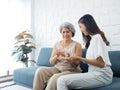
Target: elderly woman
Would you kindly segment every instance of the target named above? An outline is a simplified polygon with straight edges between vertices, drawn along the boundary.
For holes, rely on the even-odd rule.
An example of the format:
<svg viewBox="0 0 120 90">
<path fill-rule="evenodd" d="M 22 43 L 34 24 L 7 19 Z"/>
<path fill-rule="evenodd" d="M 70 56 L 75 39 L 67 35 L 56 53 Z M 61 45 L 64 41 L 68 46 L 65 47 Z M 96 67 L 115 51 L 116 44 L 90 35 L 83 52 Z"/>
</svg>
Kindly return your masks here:
<svg viewBox="0 0 120 90">
<path fill-rule="evenodd" d="M 79 64 L 80 66 L 80 61 L 78 60 L 73 60 L 69 61 L 71 60 L 66 60 L 67 57 L 72 56 L 80 56 L 82 55 L 81 44 L 71 39 L 75 34 L 75 30 L 73 25 L 71 23 L 67 22 L 66 22 L 62 24 L 60 28 L 60 32 L 62 36 L 63 39 L 55 44 L 53 48 L 53 50 L 51 55 L 50 62 L 51 64 L 55 64 L 54 67 L 48 67 L 38 68 L 35 75 L 33 87 L 33 90 L 57 90 L 56 84 L 57 86 L 57 80 L 60 76 L 68 74 L 76 73 L 80 73 L 81 71 L 80 67 Z"/>
</svg>

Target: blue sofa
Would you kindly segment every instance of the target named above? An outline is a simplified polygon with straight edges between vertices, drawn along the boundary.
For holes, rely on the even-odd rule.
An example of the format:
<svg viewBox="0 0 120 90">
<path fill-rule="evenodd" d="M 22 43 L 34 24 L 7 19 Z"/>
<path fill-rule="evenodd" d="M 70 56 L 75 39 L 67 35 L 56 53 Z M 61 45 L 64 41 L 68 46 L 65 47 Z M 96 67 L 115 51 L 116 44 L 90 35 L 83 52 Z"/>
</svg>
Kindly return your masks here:
<svg viewBox="0 0 120 90">
<path fill-rule="evenodd" d="M 51 57 L 52 48 L 41 48 L 40 52 L 38 56 L 38 59 L 36 63 L 36 66 L 25 68 L 21 68 L 14 70 L 14 82 L 17 84 L 27 87 L 32 88 L 33 86 L 33 81 L 36 69 L 39 67 L 49 67 L 54 66 L 50 64 L 49 61 L 50 55 Z M 93 89 L 91 90 L 120 90 L 120 51 L 109 51 L 109 54 L 112 65 L 112 67 L 111 67 L 113 71 L 114 75 L 112 84 L 111 84 L 107 86 Z M 82 69 L 83 69 L 83 73 L 87 71 L 88 70 L 88 66 L 86 64 L 81 62 L 80 64 Z M 86 51 L 85 49 L 82 49 L 83 55 L 81 56 L 85 57 Z"/>
</svg>

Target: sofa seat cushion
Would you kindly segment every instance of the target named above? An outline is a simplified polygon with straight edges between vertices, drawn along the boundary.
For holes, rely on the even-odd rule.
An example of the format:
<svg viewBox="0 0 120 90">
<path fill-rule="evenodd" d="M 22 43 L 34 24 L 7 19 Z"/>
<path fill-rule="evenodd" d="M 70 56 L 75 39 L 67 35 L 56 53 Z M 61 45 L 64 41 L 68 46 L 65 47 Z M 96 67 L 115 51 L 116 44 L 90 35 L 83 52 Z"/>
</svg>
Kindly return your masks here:
<svg viewBox="0 0 120 90">
<path fill-rule="evenodd" d="M 34 87 L 33 86 L 33 80 L 35 72 L 38 67 L 37 66 L 35 67 L 21 68 L 14 70 L 14 79 L 15 83 L 21 85 L 26 86 L 30 88 Z"/>
<path fill-rule="evenodd" d="M 46 67 L 48 66 L 32 66 L 34 67 L 23 68 L 15 69 L 14 72 L 14 81 L 15 83 L 26 87 L 31 88 L 33 87 L 33 82 L 35 73 L 38 68 Z"/>
</svg>

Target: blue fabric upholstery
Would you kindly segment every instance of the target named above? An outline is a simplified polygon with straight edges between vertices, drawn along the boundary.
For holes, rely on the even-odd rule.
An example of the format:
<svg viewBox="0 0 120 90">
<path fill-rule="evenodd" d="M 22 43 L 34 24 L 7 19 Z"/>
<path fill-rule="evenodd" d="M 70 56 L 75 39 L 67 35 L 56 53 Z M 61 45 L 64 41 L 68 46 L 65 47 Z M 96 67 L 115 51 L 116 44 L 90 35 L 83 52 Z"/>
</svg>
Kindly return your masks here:
<svg viewBox="0 0 120 90">
<path fill-rule="evenodd" d="M 50 64 L 49 61 L 50 55 L 51 57 L 52 48 L 42 48 L 40 51 L 39 56 L 38 54 L 37 66 L 25 68 L 18 69 L 14 70 L 14 80 L 17 84 L 32 88 L 33 86 L 33 81 L 36 69 L 39 67 L 41 67 L 54 66 Z M 107 86 L 94 89 L 91 90 L 120 90 L 120 51 L 109 51 L 109 54 L 112 65 L 112 69 L 114 74 L 114 76 L 112 84 Z M 81 62 L 80 64 L 83 71 L 84 72 L 88 71 L 88 67 L 87 64 Z M 82 55 L 84 58 L 86 54 L 86 50 L 84 49 L 82 49 Z M 80 90 L 79 88 L 78 90 Z"/>
<path fill-rule="evenodd" d="M 112 65 L 112 67 L 111 67 L 114 73 L 114 76 L 120 77 L 120 51 L 109 51 L 109 55 Z"/>
<path fill-rule="evenodd" d="M 87 72 L 88 70 L 88 65 L 85 63 L 80 62 L 81 69 L 84 70 L 81 72 Z M 86 49 L 82 49 L 82 57 L 84 57 L 85 59 L 86 55 Z"/>
<path fill-rule="evenodd" d="M 38 57 L 37 64 L 39 66 L 54 66 L 50 64 L 49 59 L 51 55 L 52 49 L 53 48 L 41 48 L 41 50 Z"/>
<path fill-rule="evenodd" d="M 22 68 L 14 70 L 14 81 L 18 84 L 29 87 L 30 88 L 34 87 L 33 86 L 33 80 L 35 72 L 38 67 L 37 65 L 36 67 Z"/>
</svg>

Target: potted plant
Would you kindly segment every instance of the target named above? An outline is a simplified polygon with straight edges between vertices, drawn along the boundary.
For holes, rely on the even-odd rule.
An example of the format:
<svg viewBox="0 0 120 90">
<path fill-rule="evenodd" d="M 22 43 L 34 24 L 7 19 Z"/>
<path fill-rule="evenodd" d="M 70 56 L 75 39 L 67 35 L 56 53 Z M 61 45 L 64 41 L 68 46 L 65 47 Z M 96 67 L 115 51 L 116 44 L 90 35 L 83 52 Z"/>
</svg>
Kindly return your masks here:
<svg viewBox="0 0 120 90">
<path fill-rule="evenodd" d="M 28 58 L 29 60 L 28 54 L 32 52 L 33 51 L 31 50 L 36 48 L 34 43 L 32 42 L 33 36 L 28 32 L 30 31 L 24 31 L 20 33 L 16 36 L 15 37 L 15 41 L 17 42 L 14 43 L 14 47 L 11 55 L 13 56 L 14 54 L 16 61 L 20 61 L 24 63 L 27 68 L 28 66 Z"/>
</svg>

